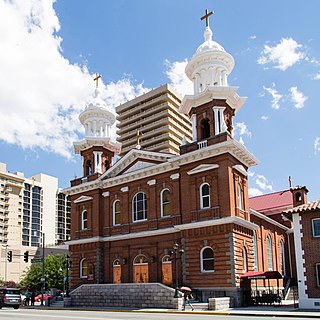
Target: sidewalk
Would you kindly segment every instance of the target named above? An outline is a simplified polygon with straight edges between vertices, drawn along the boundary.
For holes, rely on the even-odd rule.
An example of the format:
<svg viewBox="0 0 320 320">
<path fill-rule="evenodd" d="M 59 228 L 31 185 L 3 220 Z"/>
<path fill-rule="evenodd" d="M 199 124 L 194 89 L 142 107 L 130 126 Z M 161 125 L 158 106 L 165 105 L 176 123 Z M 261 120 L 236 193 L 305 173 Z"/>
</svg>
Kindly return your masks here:
<svg viewBox="0 0 320 320">
<path fill-rule="evenodd" d="M 301 310 L 297 308 L 296 309 L 293 301 L 284 301 L 283 305 L 259 306 L 254 306 L 234 308 L 216 311 L 206 309 L 208 304 L 194 304 L 195 310 L 191 312 L 191 308 L 188 308 L 184 311 L 180 311 L 172 309 L 141 309 L 119 308 L 111 308 L 73 307 L 67 308 L 51 306 L 42 306 L 38 305 L 33 307 L 26 307 L 29 308 L 33 308 L 57 310 L 69 309 L 70 310 L 87 310 L 94 311 L 117 312 L 133 312 L 156 313 L 169 313 L 173 314 L 178 313 L 192 314 L 229 315 L 253 316 L 268 317 L 277 316 L 275 317 L 306 318 L 320 318 L 320 311 L 314 310 Z"/>
</svg>

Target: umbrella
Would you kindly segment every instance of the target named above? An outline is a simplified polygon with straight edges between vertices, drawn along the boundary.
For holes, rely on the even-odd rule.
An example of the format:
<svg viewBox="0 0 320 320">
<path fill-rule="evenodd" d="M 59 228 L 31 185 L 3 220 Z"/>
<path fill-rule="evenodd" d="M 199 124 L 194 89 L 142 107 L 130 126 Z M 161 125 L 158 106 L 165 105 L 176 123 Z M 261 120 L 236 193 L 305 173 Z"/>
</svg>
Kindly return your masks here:
<svg viewBox="0 0 320 320">
<path fill-rule="evenodd" d="M 191 288 L 187 287 L 188 286 L 184 286 L 180 288 L 180 291 L 186 291 L 191 292 L 192 291 Z"/>
</svg>

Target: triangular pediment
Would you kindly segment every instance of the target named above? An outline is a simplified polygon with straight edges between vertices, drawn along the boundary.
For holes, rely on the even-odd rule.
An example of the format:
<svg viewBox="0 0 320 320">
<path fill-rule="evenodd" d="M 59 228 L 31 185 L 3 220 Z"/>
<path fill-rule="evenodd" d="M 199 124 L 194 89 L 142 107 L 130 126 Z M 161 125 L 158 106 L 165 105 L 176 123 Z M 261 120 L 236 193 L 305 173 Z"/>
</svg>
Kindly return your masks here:
<svg viewBox="0 0 320 320">
<path fill-rule="evenodd" d="M 169 158 L 175 157 L 175 155 L 156 152 L 134 149 L 130 150 L 125 156 L 121 158 L 108 170 L 98 179 L 103 180 L 121 175 L 127 174 L 153 166 L 163 163 L 167 162 Z"/>
<path fill-rule="evenodd" d="M 73 201 L 75 202 L 73 203 L 78 203 L 88 201 L 93 199 L 93 197 L 87 196 L 81 196 Z"/>
<path fill-rule="evenodd" d="M 188 175 L 192 175 L 198 173 L 209 170 L 213 170 L 219 168 L 219 165 L 217 164 L 202 164 L 198 166 L 187 172 Z"/>
</svg>

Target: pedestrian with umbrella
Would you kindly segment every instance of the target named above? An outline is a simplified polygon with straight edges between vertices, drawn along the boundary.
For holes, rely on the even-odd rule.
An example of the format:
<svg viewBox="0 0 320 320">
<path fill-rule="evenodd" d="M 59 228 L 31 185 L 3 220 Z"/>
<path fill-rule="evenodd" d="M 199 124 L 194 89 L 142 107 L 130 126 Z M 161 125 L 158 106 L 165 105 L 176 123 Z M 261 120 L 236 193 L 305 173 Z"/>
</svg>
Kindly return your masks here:
<svg viewBox="0 0 320 320">
<path fill-rule="evenodd" d="M 192 292 L 191 288 L 184 286 L 180 288 L 180 290 L 183 294 L 183 312 L 185 309 L 187 303 L 191 308 L 193 312 L 194 308 L 192 304 L 190 303 L 190 299 L 193 299 Z"/>
</svg>

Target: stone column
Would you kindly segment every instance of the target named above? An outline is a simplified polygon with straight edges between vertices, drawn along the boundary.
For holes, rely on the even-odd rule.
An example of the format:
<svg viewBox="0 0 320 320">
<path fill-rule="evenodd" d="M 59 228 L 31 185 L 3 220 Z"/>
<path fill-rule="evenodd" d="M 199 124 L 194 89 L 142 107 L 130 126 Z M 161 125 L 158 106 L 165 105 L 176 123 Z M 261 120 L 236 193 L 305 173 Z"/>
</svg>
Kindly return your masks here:
<svg viewBox="0 0 320 320">
<path fill-rule="evenodd" d="M 214 131 L 215 131 L 214 134 L 215 135 L 219 134 L 220 132 L 219 120 L 219 116 L 218 107 L 213 107 L 212 110 L 213 108 L 214 116 L 214 128 L 215 126 Z"/>
<path fill-rule="evenodd" d="M 197 141 L 197 131 L 196 120 L 197 122 L 196 117 L 196 115 L 194 114 L 192 114 L 191 118 L 192 126 L 192 130 L 193 140 L 194 142 Z"/>
</svg>

